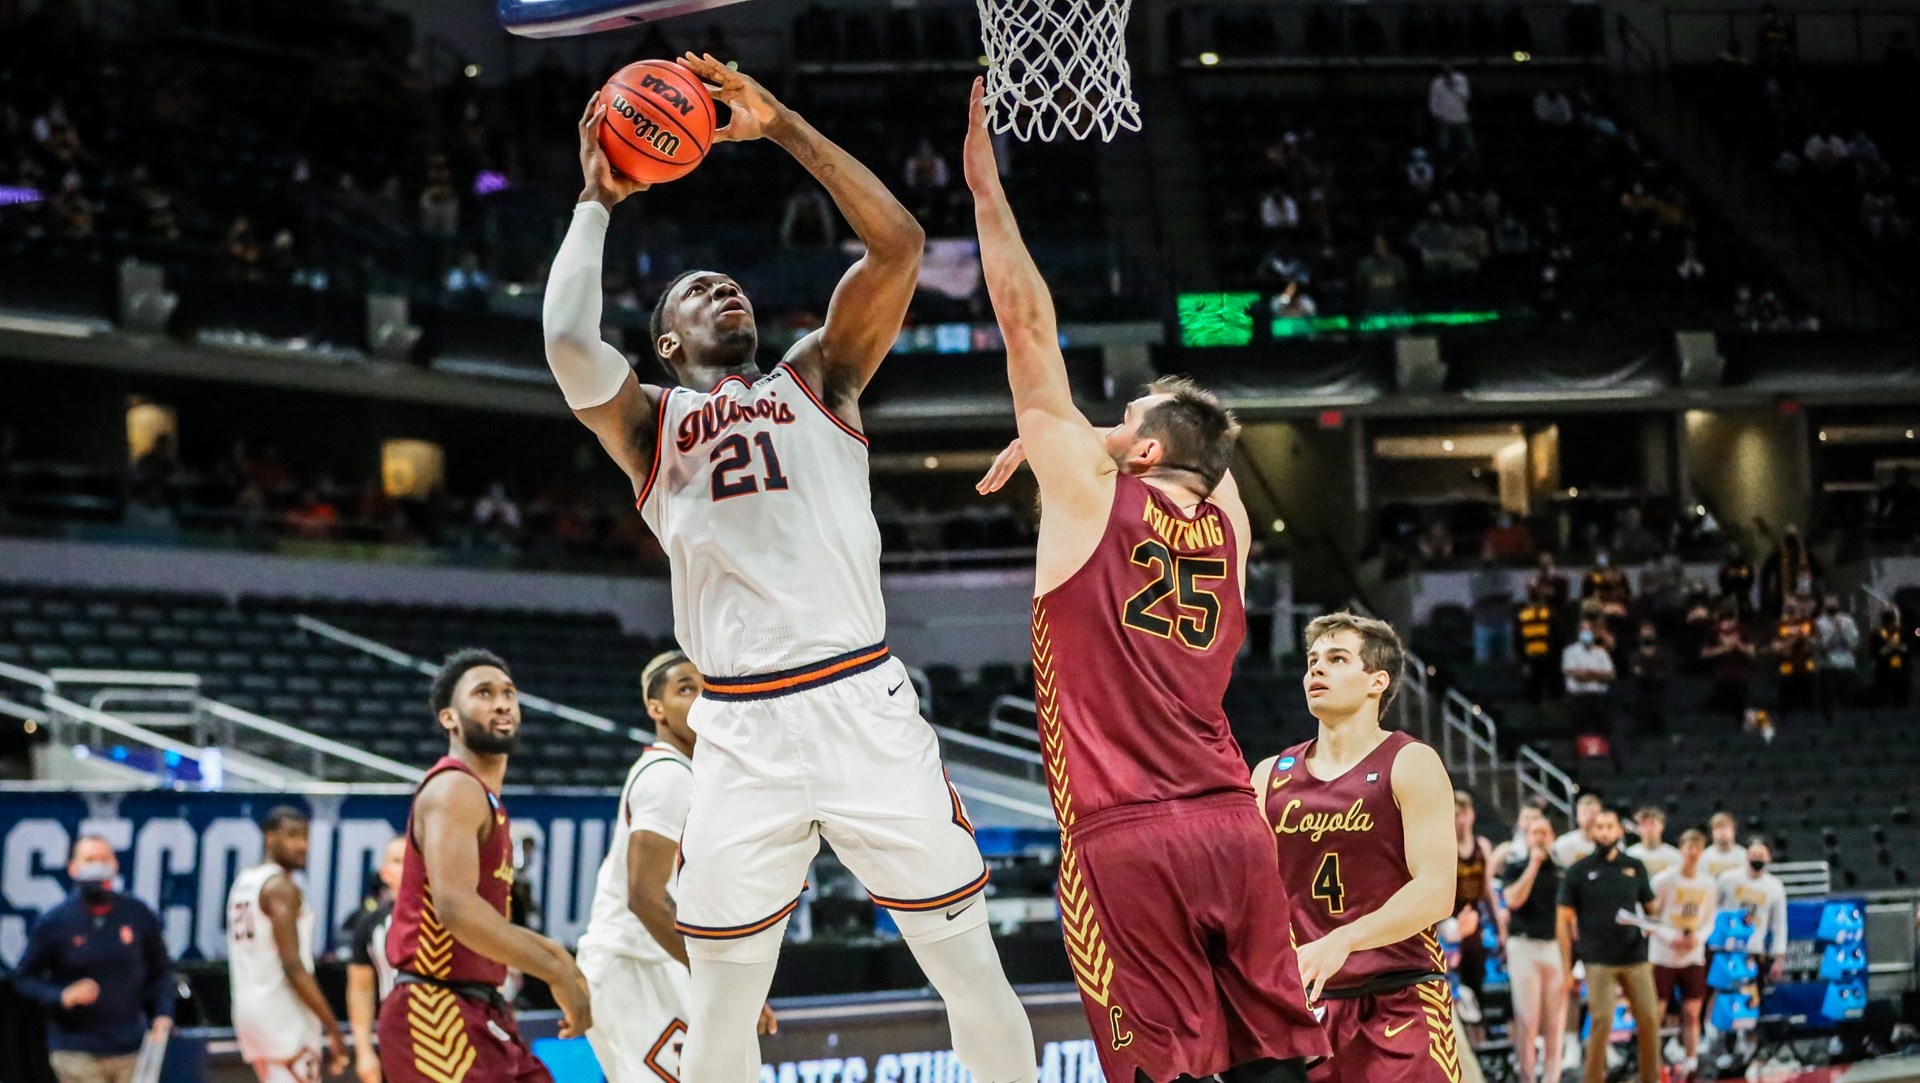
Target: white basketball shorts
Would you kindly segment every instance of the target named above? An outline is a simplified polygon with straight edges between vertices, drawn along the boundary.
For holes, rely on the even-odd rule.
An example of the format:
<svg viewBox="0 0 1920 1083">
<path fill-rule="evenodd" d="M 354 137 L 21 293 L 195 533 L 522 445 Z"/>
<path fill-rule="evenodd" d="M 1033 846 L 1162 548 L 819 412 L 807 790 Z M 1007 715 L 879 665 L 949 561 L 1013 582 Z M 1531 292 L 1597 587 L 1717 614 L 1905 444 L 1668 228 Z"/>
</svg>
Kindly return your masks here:
<svg viewBox="0 0 1920 1083">
<path fill-rule="evenodd" d="M 689 1014 L 690 983 L 688 967 L 674 961 L 645 961 L 590 946 L 579 953 L 578 963 L 589 985 L 591 1010 L 596 1024 L 586 1035 L 608 1083 L 677 1083 Z"/>
</svg>

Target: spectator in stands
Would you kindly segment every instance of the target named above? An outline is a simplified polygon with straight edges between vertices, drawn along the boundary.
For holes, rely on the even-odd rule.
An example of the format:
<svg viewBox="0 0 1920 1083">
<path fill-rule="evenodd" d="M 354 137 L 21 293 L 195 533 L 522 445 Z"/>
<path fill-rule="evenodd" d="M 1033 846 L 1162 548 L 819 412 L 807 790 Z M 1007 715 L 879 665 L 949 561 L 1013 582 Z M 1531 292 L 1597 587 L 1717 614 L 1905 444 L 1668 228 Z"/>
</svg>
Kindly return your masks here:
<svg viewBox="0 0 1920 1083">
<path fill-rule="evenodd" d="M 1555 127 L 1564 127 L 1571 124 L 1574 119 L 1573 106 L 1563 90 L 1556 88 L 1542 88 L 1535 96 L 1533 102 L 1533 113 L 1537 122 Z"/>
<path fill-rule="evenodd" d="M 1556 936 L 1556 902 L 1562 875 L 1560 866 L 1550 854 L 1555 844 L 1551 821 L 1538 811 L 1527 825 L 1523 846 L 1514 847 L 1497 877 L 1501 898 L 1509 912 L 1506 954 L 1515 1027 L 1514 1044 L 1520 1083 L 1552 1083 L 1559 1079 L 1569 995 Z M 1546 1069 L 1536 1077 L 1536 1035 L 1545 1041 L 1538 1062 Z"/>
<path fill-rule="evenodd" d="M 1559 699 L 1562 687 L 1561 661 L 1563 646 L 1558 638 L 1560 623 L 1555 609 L 1547 603 L 1541 587 L 1536 583 L 1529 586 L 1526 604 L 1518 610 L 1516 622 L 1520 654 L 1525 671 L 1526 690 L 1528 701 L 1537 705 L 1549 699 Z"/>
<path fill-rule="evenodd" d="M 473 506 L 473 525 L 481 531 L 491 535 L 497 545 L 508 546 L 516 540 L 524 523 L 519 505 L 508 495 L 505 483 L 497 481 L 490 485 L 485 494 Z"/>
<path fill-rule="evenodd" d="M 1606 736 L 1609 732 L 1608 709 L 1610 692 L 1617 675 L 1612 656 L 1598 642 L 1592 621 L 1582 621 L 1574 642 L 1562 652 L 1562 666 L 1570 718 L 1576 733 L 1586 736 Z"/>
<path fill-rule="evenodd" d="M 1445 522 L 1441 520 L 1434 520 L 1422 534 L 1417 543 L 1417 552 L 1423 562 L 1429 564 L 1438 564 L 1450 561 L 1454 554 L 1454 539 Z"/>
<path fill-rule="evenodd" d="M 338 527 L 340 518 L 337 507 L 317 488 L 309 487 L 303 493 L 298 505 L 286 514 L 285 523 L 289 532 L 296 537 L 309 540 L 327 540 L 333 537 Z"/>
<path fill-rule="evenodd" d="M 1553 553 L 1543 551 L 1539 557 L 1537 573 L 1529 584 L 1529 590 L 1538 592 L 1540 599 L 1554 610 L 1557 619 L 1563 616 L 1570 597 L 1568 580 L 1557 571 Z"/>
<path fill-rule="evenodd" d="M 84 239 L 92 237 L 95 231 L 95 212 L 93 203 L 84 190 L 81 175 L 76 172 L 68 172 L 64 177 L 59 191 L 50 202 L 49 209 L 53 230 L 57 236 L 72 239 Z"/>
<path fill-rule="evenodd" d="M 418 199 L 419 219 L 422 231 L 432 240 L 451 241 L 459 235 L 460 202 L 444 157 L 436 153 L 429 162 L 427 180 Z"/>
<path fill-rule="evenodd" d="M 446 272 L 444 285 L 450 299 L 457 304 L 468 300 L 481 301 L 492 284 L 492 279 L 482 267 L 478 254 L 471 250 L 465 250 L 457 263 Z"/>
<path fill-rule="evenodd" d="M 1469 156 L 1476 150 L 1470 112 L 1471 90 L 1467 77 L 1451 63 L 1445 64 L 1429 85 L 1428 109 L 1436 127 L 1436 146 L 1440 154 L 1447 155 L 1457 152 Z"/>
<path fill-rule="evenodd" d="M 1717 882 L 1723 875 L 1745 868 L 1748 858 L 1747 851 L 1737 844 L 1737 823 L 1730 813 L 1720 811 L 1713 814 L 1709 822 L 1711 844 L 1702 855 L 1701 873 Z"/>
<path fill-rule="evenodd" d="M 1461 234 L 1443 217 L 1440 204 L 1434 203 L 1429 205 L 1427 212 L 1408 234 L 1407 243 L 1419 253 L 1424 268 L 1430 272 L 1442 274 L 1469 273 L 1478 267 L 1463 248 Z"/>
<path fill-rule="evenodd" d="M 1718 568 L 1717 581 L 1721 596 L 1734 602 L 1736 618 L 1743 622 L 1751 620 L 1754 613 L 1754 601 L 1753 592 L 1755 573 L 1752 564 L 1746 557 L 1742 548 L 1737 543 L 1730 546 L 1726 557 Z"/>
<path fill-rule="evenodd" d="M 1795 24 L 1782 16 L 1775 6 L 1770 3 L 1763 6 L 1758 36 L 1758 53 L 1760 61 L 1766 66 L 1781 67 L 1793 63 L 1797 57 L 1797 28 Z"/>
<path fill-rule="evenodd" d="M 1756 836 L 1749 840 L 1746 850 L 1746 867 L 1723 872 L 1717 879 L 1719 909 L 1744 911 L 1754 929 L 1747 946 L 1748 953 L 1759 958 L 1761 974 L 1766 982 L 1778 982 L 1783 976 L 1788 937 L 1785 887 L 1778 877 L 1767 871 L 1771 861 L 1771 849 L 1764 839 Z"/>
<path fill-rule="evenodd" d="M 1401 292 L 1408 277 L 1407 265 L 1393 250 L 1384 235 L 1376 234 L 1370 251 L 1356 263 L 1354 278 L 1362 309 L 1371 312 L 1394 310 L 1400 307 Z"/>
<path fill-rule="evenodd" d="M 1611 551 L 1601 547 L 1595 554 L 1593 564 L 1582 583 L 1583 612 L 1596 622 L 1596 627 L 1609 652 L 1623 646 L 1633 598 L 1631 586 L 1623 570 L 1614 566 Z"/>
<path fill-rule="evenodd" d="M 15 989 L 47 1010 L 49 1064 L 59 1083 L 132 1083 L 140 1049 L 148 1036 L 163 1037 L 171 1030 L 174 1002 L 174 975 L 157 915 L 146 904 L 118 890 L 119 868 L 114 848 L 100 836 L 82 835 L 74 844 L 67 871 L 74 890 L 66 899 L 43 913 L 30 933 L 13 979 Z"/>
<path fill-rule="evenodd" d="M 1563 870 L 1569 868 L 1583 858 L 1594 851 L 1594 844 L 1589 834 L 1589 829 L 1595 817 L 1603 807 L 1602 799 L 1595 793 L 1585 791 L 1575 802 L 1575 825 L 1554 840 L 1551 855 L 1555 861 Z"/>
<path fill-rule="evenodd" d="M 1630 657 L 1632 733 L 1663 736 L 1667 730 L 1667 695 L 1674 667 L 1672 654 L 1662 641 L 1653 622 L 1641 621 L 1639 628 L 1638 645 Z M 1621 752 L 1617 746 L 1614 751 L 1617 765 Z"/>
<path fill-rule="evenodd" d="M 1874 630 L 1871 643 L 1874 665 L 1874 706 L 1876 710 L 1888 708 L 1903 712 L 1909 705 L 1911 698 L 1911 677 L 1909 669 L 1909 648 L 1900 625 L 1900 613 L 1896 608 L 1888 607 L 1881 610 L 1879 624 Z"/>
<path fill-rule="evenodd" d="M 235 277 L 248 278 L 259 278 L 263 252 L 250 219 L 242 214 L 234 219 L 228 229 L 223 248 L 227 261 L 228 272 Z"/>
<path fill-rule="evenodd" d="M 1282 319 L 1308 319 L 1318 314 L 1317 302 L 1306 290 L 1304 281 L 1297 277 L 1290 277 L 1280 292 L 1273 297 L 1270 303 L 1270 309 L 1273 316 Z"/>
<path fill-rule="evenodd" d="M 1411 150 L 1410 158 L 1405 168 L 1406 179 L 1410 188 L 1418 195 L 1423 197 L 1429 194 L 1435 181 L 1435 170 L 1424 147 L 1416 147 Z"/>
<path fill-rule="evenodd" d="M 1584 964 L 1591 1024 L 1586 1045 L 1583 1076 L 1585 1083 L 1601 1083 L 1605 1079 L 1617 991 L 1624 991 L 1635 1026 L 1639 1083 L 1659 1083 L 1661 1077 L 1659 1012 L 1644 932 L 1637 926 L 1618 921 L 1619 912 L 1658 912 L 1650 881 L 1639 862 L 1621 852 L 1622 829 L 1617 811 L 1603 808 L 1594 815 L 1589 829 L 1595 850 L 1565 871 L 1557 902 L 1557 933 L 1562 962 L 1568 973 L 1566 988 L 1570 995 L 1578 986 L 1571 972 L 1577 940 L 1579 960 Z"/>
<path fill-rule="evenodd" d="M 1658 555 L 1664 548 L 1658 538 L 1644 526 L 1643 515 L 1638 507 L 1629 506 L 1621 512 L 1618 526 L 1613 536 L 1610 548 L 1625 563 L 1642 563 Z"/>
<path fill-rule="evenodd" d="M 944 192 L 949 186 L 951 178 L 948 163 L 935 147 L 930 139 L 922 138 L 913 154 L 906 162 L 904 172 L 905 187 L 910 191 L 928 195 Z"/>
<path fill-rule="evenodd" d="M 1812 709 L 1816 700 L 1817 644 L 1814 627 L 1814 615 L 1804 597 L 1796 595 L 1786 601 L 1780 617 L 1775 623 L 1770 651 L 1778 680 L 1776 705 L 1782 720 L 1794 711 Z"/>
<path fill-rule="evenodd" d="M 1830 127 L 1823 126 L 1815 129 L 1805 142 L 1801 154 L 1804 161 L 1824 173 L 1830 173 L 1847 164 L 1850 158 L 1850 149 L 1846 140 Z"/>
<path fill-rule="evenodd" d="M 1749 704 L 1752 667 L 1756 651 L 1745 635 L 1742 624 L 1733 613 L 1727 612 L 1719 620 L 1712 642 L 1701 653 L 1709 665 L 1712 677 L 1712 703 L 1716 709 L 1726 711 L 1732 716 L 1736 730 L 1744 725 Z"/>
<path fill-rule="evenodd" d="M 835 215 L 821 187 L 816 184 L 808 184 L 794 190 L 786 201 L 779 230 L 780 243 L 785 247 L 831 246 L 835 237 Z"/>
<path fill-rule="evenodd" d="M 1297 201 L 1281 187 L 1275 185 L 1262 195 L 1258 208 L 1258 215 L 1261 227 L 1270 233 L 1290 233 L 1300 225 L 1300 213 Z"/>
<path fill-rule="evenodd" d="M 1684 241 L 1681 260 L 1676 266 L 1676 275 L 1684 282 L 1698 282 L 1707 276 L 1707 269 L 1699 257 L 1695 238 L 1689 237 Z"/>
<path fill-rule="evenodd" d="M 1483 533 L 1482 540 L 1483 550 L 1489 558 L 1502 562 L 1514 562 L 1532 558 L 1535 552 L 1534 540 L 1526 524 L 1517 520 L 1511 512 L 1503 510 L 1496 516 L 1494 524 Z"/>
<path fill-rule="evenodd" d="M 1657 877 L 1663 872 L 1680 864 L 1682 857 L 1680 850 L 1663 840 L 1666 818 L 1664 810 L 1656 806 L 1644 806 L 1633 814 L 1638 841 L 1627 848 L 1628 855 L 1640 860 L 1651 879 Z M 1704 847 L 1704 836 L 1700 837 Z"/>
<path fill-rule="evenodd" d="M 1480 567 L 1470 579 L 1469 588 L 1472 601 L 1473 647 L 1475 661 L 1477 665 L 1507 664 L 1512 655 L 1512 637 L 1513 591 L 1506 572 L 1489 556 L 1483 556 Z"/>
<path fill-rule="evenodd" d="M 1851 705 L 1857 677 L 1860 634 L 1854 618 L 1842 606 L 1838 596 L 1829 594 L 1824 600 L 1814 626 L 1819 701 L 1823 717 L 1830 726 L 1835 720 L 1836 709 Z"/>
</svg>

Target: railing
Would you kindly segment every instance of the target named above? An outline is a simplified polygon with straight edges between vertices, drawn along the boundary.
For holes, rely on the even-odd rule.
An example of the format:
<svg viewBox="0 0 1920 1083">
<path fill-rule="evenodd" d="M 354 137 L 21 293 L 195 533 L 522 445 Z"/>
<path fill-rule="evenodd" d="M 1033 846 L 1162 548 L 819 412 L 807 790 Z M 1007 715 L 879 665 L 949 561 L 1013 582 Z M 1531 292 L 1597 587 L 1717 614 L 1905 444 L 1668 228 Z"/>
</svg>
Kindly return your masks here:
<svg viewBox="0 0 1920 1083">
<path fill-rule="evenodd" d="M 304 630 L 380 658 L 393 664 L 430 676 L 437 672 L 437 667 L 431 663 L 378 642 L 305 615 L 294 615 L 294 624 Z M 653 734 L 645 730 L 624 726 L 604 717 L 570 707 L 522 690 L 517 695 L 522 705 L 604 733 L 623 734 L 636 742 L 647 743 L 653 741 Z"/>
<path fill-rule="evenodd" d="M 92 747 L 106 744 L 101 735 L 108 734 L 195 765 L 201 786 L 218 789 L 230 777 L 276 790 L 286 790 L 299 779 L 225 755 L 220 748 L 201 748 L 171 738 L 55 694 L 49 692 L 43 697 L 54 742 Z"/>
<path fill-rule="evenodd" d="M 1476 785 L 1483 770 L 1493 784 L 1498 761 L 1497 728 L 1488 714 L 1456 690 L 1449 689 L 1442 700 L 1441 712 L 1443 758 L 1451 770 L 1456 764 L 1464 766 L 1468 786 Z M 1497 785 L 1491 785 L 1495 808 L 1502 809 L 1501 790 Z"/>
<path fill-rule="evenodd" d="M 1406 652 L 1404 659 L 1402 687 L 1392 709 L 1396 716 L 1399 730 L 1417 735 L 1428 744 L 1433 744 L 1430 685 L 1429 680 L 1435 670 L 1416 655 Z"/>
<path fill-rule="evenodd" d="M 1564 820 L 1571 822 L 1574 810 L 1574 804 L 1579 788 L 1572 778 L 1530 747 L 1522 745 L 1514 763 L 1514 774 L 1517 800 L 1523 804 L 1529 797 L 1538 796 L 1553 810 L 1557 810 Z"/>
<path fill-rule="evenodd" d="M 214 700 L 202 698 L 196 704 L 200 712 L 224 724 L 223 744 L 277 762 L 290 764 L 289 756 L 306 756 L 310 762 L 309 773 L 318 779 L 327 780 L 342 775 L 332 761 L 343 761 L 361 768 L 377 777 L 415 783 L 426 777 L 423 771 Z"/>
<path fill-rule="evenodd" d="M 1029 745 L 1037 748 L 1040 740 L 1037 723 L 1037 707 L 1033 700 L 1012 695 L 1002 695 L 996 699 L 989 712 L 988 729 L 990 733 L 1019 741 L 1024 746 Z"/>
<path fill-rule="evenodd" d="M 1797 862 L 1782 862 L 1771 864 L 1770 871 L 1782 881 L 1785 895 L 1789 897 L 1821 897 L 1831 893 L 1831 868 L 1826 860 Z"/>
<path fill-rule="evenodd" d="M 933 726 L 941 742 L 943 756 L 957 763 L 964 763 L 1005 775 L 1015 775 L 1034 782 L 1044 782 L 1044 759 L 1038 752 L 939 726 Z"/>
</svg>

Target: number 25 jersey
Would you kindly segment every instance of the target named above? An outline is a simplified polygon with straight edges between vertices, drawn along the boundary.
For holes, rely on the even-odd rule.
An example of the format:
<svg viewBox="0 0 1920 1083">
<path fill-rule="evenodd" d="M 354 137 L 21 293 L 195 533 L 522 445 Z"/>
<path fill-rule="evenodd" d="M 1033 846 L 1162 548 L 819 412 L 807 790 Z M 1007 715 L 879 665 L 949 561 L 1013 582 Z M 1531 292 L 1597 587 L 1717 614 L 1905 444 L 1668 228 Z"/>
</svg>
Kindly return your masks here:
<svg viewBox="0 0 1920 1083">
<path fill-rule="evenodd" d="M 866 439 L 828 410 L 790 365 L 783 363 L 754 383 L 732 375 L 708 393 L 672 388 L 659 399 L 656 458 L 638 499 L 639 511 L 669 556 L 676 640 L 707 677 L 730 677 L 773 672 L 860 653 L 884 642 L 885 616 L 879 577 L 880 536 L 872 513 Z"/>
<path fill-rule="evenodd" d="M 1081 568 L 1033 603 L 1033 646 L 1038 722 L 1056 816 L 1064 831 L 1097 812 L 1125 805 L 1169 801 L 1234 790 L 1249 791 L 1248 769 L 1221 704 L 1246 627 L 1234 540 L 1228 519 L 1218 506 L 1205 502 L 1190 516 L 1162 491 L 1124 473 L 1118 476 L 1105 534 Z"/>
</svg>

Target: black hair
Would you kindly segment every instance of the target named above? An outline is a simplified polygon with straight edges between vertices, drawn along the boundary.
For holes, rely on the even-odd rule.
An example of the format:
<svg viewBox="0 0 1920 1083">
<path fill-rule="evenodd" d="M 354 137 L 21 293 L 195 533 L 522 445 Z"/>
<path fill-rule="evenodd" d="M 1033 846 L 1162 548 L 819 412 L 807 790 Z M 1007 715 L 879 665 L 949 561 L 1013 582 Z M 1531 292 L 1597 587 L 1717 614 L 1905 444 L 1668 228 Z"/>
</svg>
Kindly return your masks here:
<svg viewBox="0 0 1920 1083">
<path fill-rule="evenodd" d="M 702 272 L 696 270 L 686 270 L 672 278 L 659 295 L 653 308 L 649 322 L 649 352 L 670 376 L 677 378 L 677 374 L 669 363 L 658 351 L 658 342 L 666 330 L 666 311 L 669 299 L 679 285 L 687 279 Z"/>
<path fill-rule="evenodd" d="M 283 805 L 270 809 L 260 823 L 263 834 L 270 834 L 291 826 L 308 824 L 310 819 L 307 813 L 295 806 Z"/>
<path fill-rule="evenodd" d="M 463 648 L 447 656 L 432 680 L 429 707 L 436 719 L 440 712 L 450 706 L 456 686 L 462 677 L 472 669 L 484 666 L 492 666 L 500 669 L 511 677 L 511 673 L 503 659 L 488 650 L 477 648 Z"/>
</svg>

